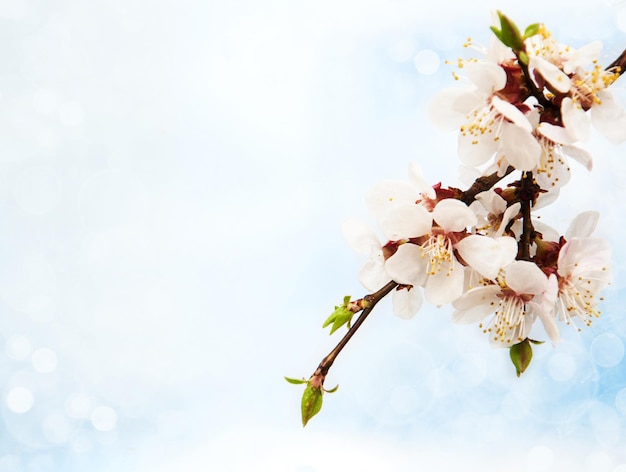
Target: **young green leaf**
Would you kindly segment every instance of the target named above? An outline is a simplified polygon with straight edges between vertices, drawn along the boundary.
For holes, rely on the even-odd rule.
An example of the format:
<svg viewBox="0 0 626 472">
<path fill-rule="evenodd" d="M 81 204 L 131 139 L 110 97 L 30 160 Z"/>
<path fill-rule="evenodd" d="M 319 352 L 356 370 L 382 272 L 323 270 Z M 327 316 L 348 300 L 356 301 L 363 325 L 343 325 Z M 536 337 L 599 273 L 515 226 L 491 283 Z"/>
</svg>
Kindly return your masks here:
<svg viewBox="0 0 626 472">
<path fill-rule="evenodd" d="M 307 380 L 303 378 L 304 379 L 297 379 L 284 376 L 285 380 L 290 383 L 293 384 L 303 384 L 307 383 Z"/>
<path fill-rule="evenodd" d="M 313 387 L 309 384 L 306 388 L 303 394 L 301 406 L 303 428 L 308 422 L 308 421 L 320 411 L 322 407 L 322 401 L 323 391 L 321 387 Z"/>
<path fill-rule="evenodd" d="M 525 30 L 523 37 L 523 39 L 526 39 L 533 36 L 537 34 L 541 25 L 540 23 L 536 23 L 529 25 Z"/>
<path fill-rule="evenodd" d="M 503 32 L 494 26 L 491 26 L 490 28 L 494 34 L 500 41 L 506 45 L 502 33 Z"/>
<path fill-rule="evenodd" d="M 524 51 L 524 46 L 522 37 L 518 28 L 510 19 L 498 11 L 501 27 L 501 32 L 502 36 L 501 41 L 506 45 L 513 49 L 515 52 Z"/>
<path fill-rule="evenodd" d="M 516 373 L 518 377 L 526 370 L 530 363 L 532 359 L 532 348 L 530 344 L 529 339 L 525 339 L 525 340 L 521 342 L 510 347 L 510 357 L 516 369 Z"/>
<path fill-rule="evenodd" d="M 325 390 L 326 393 L 333 393 L 337 391 L 339 386 L 340 385 L 336 385 L 335 387 L 329 390 Z"/>
<path fill-rule="evenodd" d="M 349 302 L 351 297 L 346 295 L 343 300 L 343 305 L 339 306 L 335 306 L 335 310 L 326 320 L 323 325 L 323 329 L 324 328 L 332 324 L 330 333 L 331 335 L 338 329 L 345 324 L 349 324 L 351 321 L 354 314 L 351 310 L 347 308 Z"/>
</svg>

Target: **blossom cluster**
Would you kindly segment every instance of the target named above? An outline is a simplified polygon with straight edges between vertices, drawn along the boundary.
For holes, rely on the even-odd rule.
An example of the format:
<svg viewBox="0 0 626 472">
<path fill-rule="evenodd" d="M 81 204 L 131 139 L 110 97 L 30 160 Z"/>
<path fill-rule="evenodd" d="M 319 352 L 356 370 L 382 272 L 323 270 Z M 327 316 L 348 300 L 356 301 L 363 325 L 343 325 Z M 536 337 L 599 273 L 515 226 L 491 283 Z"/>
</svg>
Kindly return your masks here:
<svg viewBox="0 0 626 472">
<path fill-rule="evenodd" d="M 537 218 L 536 210 L 553 203 L 570 177 L 570 159 L 592 170 L 592 155 L 580 145 L 590 137 L 592 126 L 615 144 L 626 140 L 626 112 L 618 105 L 609 88 L 626 68 L 626 50 L 608 67 L 599 66 L 600 42 L 594 42 L 577 49 L 558 42 L 542 24 L 531 24 L 522 33 L 511 20 L 498 11 L 494 35 L 487 48 L 478 48 L 469 40 L 466 46 L 481 50 L 482 59 L 457 60 L 459 71 L 453 78 L 465 81 L 467 86 L 442 90 L 433 101 L 428 114 L 434 123 L 445 130 L 456 131 L 463 181 L 472 176 L 467 190 L 427 182 L 418 164 L 410 164 L 408 180 L 379 182 L 365 199 L 384 237 L 382 242 L 375 231 L 359 220 L 346 221 L 343 228 L 347 241 L 367 258 L 358 278 L 371 293 L 356 301 L 347 296 L 324 323 L 332 333 L 346 324 L 349 330 L 308 379 L 285 378 L 289 383 L 306 385 L 301 404 L 303 426 L 320 411 L 325 391 L 324 382 L 332 363 L 379 301 L 391 292 L 394 312 L 401 318 L 412 318 L 426 301 L 437 306 L 451 304 L 455 323 L 478 324 L 493 346 L 508 348 L 518 376 L 526 370 L 532 357 L 531 331 L 538 320 L 555 346 L 560 339 L 559 322 L 582 327 L 600 315 L 601 292 L 611 281 L 611 250 L 606 241 L 593 235 L 599 219 L 598 211 L 584 211 L 574 218 L 564 235 Z"/>
<path fill-rule="evenodd" d="M 417 164 L 410 165 L 408 181 L 385 181 L 372 188 L 366 201 L 384 236 L 383 243 L 372 229 L 358 221 L 347 221 L 343 233 L 355 249 L 369 256 L 359 275 L 361 283 L 372 292 L 391 281 L 397 284 L 392 293 L 394 312 L 402 318 L 412 318 L 422 305 L 424 300 L 437 306 L 452 304 L 454 320 L 459 323 L 478 323 L 494 346 L 509 347 L 528 341 L 533 324 L 539 319 L 553 344 L 559 342 L 559 321 L 587 326 L 599 314 L 600 292 L 611 282 L 610 249 L 606 241 L 592 235 L 600 215 L 593 211 L 578 214 L 564 235 L 538 221 L 533 211 L 556 200 L 560 189 L 569 179 L 571 158 L 591 171 L 593 158 L 579 143 L 589 138 L 591 125 L 616 144 L 626 140 L 626 113 L 615 101 L 608 87 L 622 74 L 619 66 L 604 70 L 598 63 L 601 45 L 598 41 L 576 49 L 558 42 L 542 24 L 530 25 L 522 35 L 514 24 L 499 13 L 500 28 L 493 27 L 494 36 L 480 59 L 458 60 L 458 65 L 469 86 L 443 90 L 430 106 L 430 116 L 436 125 L 458 132 L 458 153 L 466 174 L 497 177 L 494 185 L 473 194 L 439 184 L 429 185 Z M 508 184 L 501 183 L 506 176 Z"/>
</svg>

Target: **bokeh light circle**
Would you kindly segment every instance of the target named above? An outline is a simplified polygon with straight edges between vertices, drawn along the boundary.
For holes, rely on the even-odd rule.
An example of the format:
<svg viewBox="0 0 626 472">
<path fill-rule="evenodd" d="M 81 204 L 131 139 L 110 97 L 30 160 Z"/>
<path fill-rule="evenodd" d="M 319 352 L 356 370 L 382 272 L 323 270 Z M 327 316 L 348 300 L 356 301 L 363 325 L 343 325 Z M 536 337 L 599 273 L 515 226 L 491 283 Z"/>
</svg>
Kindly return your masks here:
<svg viewBox="0 0 626 472">
<path fill-rule="evenodd" d="M 605 333 L 596 337 L 592 342 L 590 348 L 590 353 L 593 361 L 598 365 L 606 368 L 615 366 L 621 362 L 624 356 L 624 345 L 621 339 L 617 336 L 611 333 Z"/>
</svg>

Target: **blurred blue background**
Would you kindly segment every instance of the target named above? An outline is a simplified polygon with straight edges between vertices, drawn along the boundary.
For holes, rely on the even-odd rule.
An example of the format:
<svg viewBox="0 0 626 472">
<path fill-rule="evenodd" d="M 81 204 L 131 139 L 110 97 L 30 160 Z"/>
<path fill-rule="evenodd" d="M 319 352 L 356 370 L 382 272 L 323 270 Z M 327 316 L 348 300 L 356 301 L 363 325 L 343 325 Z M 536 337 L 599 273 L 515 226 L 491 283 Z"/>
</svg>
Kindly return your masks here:
<svg viewBox="0 0 626 472">
<path fill-rule="evenodd" d="M 457 61 L 467 36 L 487 45 L 492 11 L 499 7 L 521 26 L 543 20 L 560 40 L 577 47 L 597 39 L 604 41 L 602 64 L 609 64 L 626 46 L 626 1 L 410 2 L 406 0 L 219 2 L 121 0 L 93 1 L 1 0 L 0 13 L 0 472 L 78 471 L 279 471 L 291 472 L 452 470 L 487 471 L 626 471 L 625 252 L 622 236 L 626 145 L 612 146 L 596 135 L 587 145 L 596 158 L 592 173 L 573 163 L 573 178 L 556 204 L 542 211 L 544 221 L 564 232 L 572 217 L 580 211 L 598 209 L 602 216 L 596 234 L 608 238 L 614 249 L 614 284 L 605 293 L 602 317 L 581 333 L 563 326 L 560 346 L 538 345 L 529 372 L 516 379 L 506 350 L 493 350 L 477 327 L 452 325 L 450 307 L 426 307 L 410 322 L 395 318 L 387 301 L 380 305 L 333 367 L 326 385 L 341 384 L 338 393 L 326 396 L 323 412 L 303 430 L 299 415 L 300 388 L 288 385 L 281 376 L 308 377 L 339 338 L 322 330 L 320 325 L 345 294 L 364 295 L 356 277 L 362 261 L 343 241 L 340 224 L 349 217 L 369 218 L 363 196 L 379 179 L 405 179 L 410 161 L 419 162 L 429 181 L 457 186 L 456 136 L 436 130 L 427 120 L 427 106 L 438 89 L 455 84 L 446 60 Z M 623 78 L 614 85 L 619 100 L 626 103 Z"/>
</svg>

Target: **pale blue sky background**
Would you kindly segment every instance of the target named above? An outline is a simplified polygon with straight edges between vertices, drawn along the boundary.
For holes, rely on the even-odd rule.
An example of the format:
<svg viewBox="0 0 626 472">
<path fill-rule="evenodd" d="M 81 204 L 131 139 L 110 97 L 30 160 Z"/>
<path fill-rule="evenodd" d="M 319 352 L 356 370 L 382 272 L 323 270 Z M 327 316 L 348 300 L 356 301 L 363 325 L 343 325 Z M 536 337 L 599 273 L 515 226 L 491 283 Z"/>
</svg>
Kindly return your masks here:
<svg viewBox="0 0 626 472">
<path fill-rule="evenodd" d="M 596 137 L 586 145 L 596 158 L 592 174 L 573 163 L 573 179 L 556 205 L 544 211 L 544 220 L 563 232 L 577 211 L 596 209 L 602 212 L 597 233 L 611 240 L 615 255 L 615 284 L 607 291 L 603 317 L 582 333 L 564 329 L 561 346 L 538 346 L 529 372 L 517 380 L 505 352 L 491 349 L 477 327 L 451 325 L 449 308 L 426 308 L 410 322 L 393 318 L 389 303 L 382 303 L 334 366 L 327 385 L 342 385 L 304 431 L 299 422 L 300 389 L 285 383 L 281 376 L 309 376 L 335 342 L 320 325 L 344 295 L 362 296 L 356 275 L 363 261 L 344 243 L 339 226 L 347 217 L 369 218 L 363 201 L 368 188 L 383 178 L 405 178 L 410 160 L 420 162 L 429 181 L 458 186 L 454 137 L 429 125 L 425 108 L 439 88 L 454 84 L 445 60 L 458 58 L 467 36 L 487 44 L 491 11 L 498 7 L 522 25 L 543 20 L 558 37 L 576 47 L 597 39 L 605 41 L 604 64 L 626 49 L 626 2 L 437 2 L 324 0 L 258 2 L 7 0 L 0 2 L 0 468 L 2 472 L 77 471 L 155 472 L 242 471 L 298 472 L 451 470 L 488 471 L 626 471 L 626 400 L 624 296 L 626 253 L 622 245 L 626 145 L 615 147 Z M 622 78 L 615 93 L 626 103 Z"/>
</svg>

